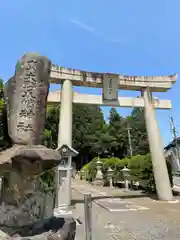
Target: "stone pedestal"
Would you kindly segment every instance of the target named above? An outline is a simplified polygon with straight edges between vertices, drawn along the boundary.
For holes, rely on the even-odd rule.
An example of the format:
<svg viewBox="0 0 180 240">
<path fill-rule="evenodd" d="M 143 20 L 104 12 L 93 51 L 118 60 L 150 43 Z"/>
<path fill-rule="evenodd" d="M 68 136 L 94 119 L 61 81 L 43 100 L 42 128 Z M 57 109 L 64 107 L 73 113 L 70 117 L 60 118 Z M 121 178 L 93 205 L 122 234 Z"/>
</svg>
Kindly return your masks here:
<svg viewBox="0 0 180 240">
<path fill-rule="evenodd" d="M 54 195 L 51 191 L 50 186 L 45 186 L 42 177 L 44 172 L 49 171 L 52 167 L 57 165 L 60 161 L 60 157 L 58 152 L 54 150 L 41 146 L 28 147 L 24 146 L 17 145 L 3 152 L 0 157 L 0 163 L 2 163 L 2 158 L 7 164 L 0 165 L 1 169 L 1 173 L 3 177 L 2 184 L 0 204 L 0 225 L 19 226 L 19 227 L 23 225 L 32 224 L 37 221 L 42 220 L 48 217 L 52 217 L 54 212 Z"/>
<path fill-rule="evenodd" d="M 30 225 L 19 228 L 9 229 L 5 231 L 9 233 L 6 233 L 0 230 L 0 239 L 3 240 L 55 240 L 73 240 L 75 239 L 76 229 L 76 223 L 74 219 L 72 218 L 58 218 L 52 217 L 42 221 L 40 221 Z"/>
<path fill-rule="evenodd" d="M 124 180 L 125 189 L 128 191 L 129 189 L 129 180 L 127 179 Z"/>
<path fill-rule="evenodd" d="M 70 239 L 74 239 L 75 233 L 75 228 L 73 227 L 73 231 L 65 225 L 62 224 L 62 219 L 53 218 L 54 211 L 54 190 L 51 194 L 49 183 L 42 178 L 48 171 L 53 173 L 52 169 L 59 165 L 62 159 L 60 153 L 55 150 L 47 148 L 41 145 L 43 140 L 47 98 L 49 89 L 49 75 L 51 64 L 48 59 L 37 54 L 31 53 L 23 56 L 17 64 L 15 74 L 7 83 L 5 91 L 8 122 L 8 132 L 14 146 L 0 154 L 0 174 L 3 178 L 0 205 L 0 229 L 11 236 L 15 234 L 18 240 L 22 237 L 28 237 L 28 239 L 47 239 L 51 240 Z M 36 235 L 41 235 L 43 238 L 36 238 Z M 48 182 L 52 183 L 53 179 Z M 73 219 L 73 226 L 75 221 Z"/>
</svg>

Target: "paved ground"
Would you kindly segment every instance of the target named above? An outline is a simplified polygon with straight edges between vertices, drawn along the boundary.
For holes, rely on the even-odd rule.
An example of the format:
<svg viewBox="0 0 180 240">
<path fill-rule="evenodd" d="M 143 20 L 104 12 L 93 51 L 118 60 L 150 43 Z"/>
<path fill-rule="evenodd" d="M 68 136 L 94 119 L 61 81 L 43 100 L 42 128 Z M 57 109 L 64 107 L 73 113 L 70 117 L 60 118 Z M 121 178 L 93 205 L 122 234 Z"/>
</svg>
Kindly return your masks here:
<svg viewBox="0 0 180 240">
<path fill-rule="evenodd" d="M 85 183 L 84 181 L 73 181 L 73 201 L 75 208 L 72 213 L 83 223 L 77 226 L 77 240 L 85 240 L 84 221 L 84 214 L 83 193 L 91 192 L 94 202 L 93 201 L 92 213 L 93 231 L 92 240 L 102 239 L 104 240 L 115 239 L 132 240 L 136 239 L 141 240 L 163 240 L 175 240 L 180 239 L 180 202 L 170 203 L 159 202 L 142 195 L 138 192 L 127 193 L 119 190 L 92 186 Z M 115 198 L 114 195 L 120 195 L 122 198 Z M 113 195 L 113 200 L 111 201 L 110 195 Z M 115 209 L 115 211 L 111 211 L 108 209 Z"/>
</svg>

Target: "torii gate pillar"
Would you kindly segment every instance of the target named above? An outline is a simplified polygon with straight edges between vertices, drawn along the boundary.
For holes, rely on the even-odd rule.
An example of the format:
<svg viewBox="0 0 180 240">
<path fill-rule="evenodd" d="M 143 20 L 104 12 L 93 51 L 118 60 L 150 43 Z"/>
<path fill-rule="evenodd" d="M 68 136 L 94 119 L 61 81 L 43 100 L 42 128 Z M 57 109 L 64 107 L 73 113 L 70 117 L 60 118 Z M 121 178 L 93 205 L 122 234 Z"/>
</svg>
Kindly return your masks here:
<svg viewBox="0 0 180 240">
<path fill-rule="evenodd" d="M 163 146 L 158 125 L 156 118 L 154 109 L 152 101 L 152 95 L 149 89 L 147 88 L 141 92 L 144 98 L 144 103 L 145 119 L 148 137 L 150 150 L 151 154 L 153 169 L 156 187 L 157 193 L 159 200 L 162 200 L 167 201 L 172 200 L 173 197 L 169 178 L 166 164 L 163 150 Z"/>
<path fill-rule="evenodd" d="M 72 111 L 73 99 L 72 82 L 69 80 L 65 80 L 62 84 L 61 95 L 61 99 L 60 114 L 59 119 L 58 140 L 58 148 L 59 148 L 64 144 L 68 145 L 68 146 L 72 147 Z M 69 206 L 71 203 L 71 172 L 72 158 L 70 155 L 68 159 L 67 174 L 67 182 L 66 180 L 67 186 L 66 185 L 67 194 L 67 199 L 66 204 Z M 60 177 L 59 175 L 59 171 L 57 168 L 57 182 L 56 203 L 56 207 L 59 208 L 60 206 L 60 198 L 63 196 L 60 196 L 60 186 L 61 188 L 59 181 Z"/>
<path fill-rule="evenodd" d="M 62 83 L 61 96 L 61 101 L 59 125 L 58 138 L 58 147 L 59 147 L 64 144 L 66 144 L 70 146 L 72 146 L 72 110 L 73 98 L 72 83 L 70 80 L 66 80 Z"/>
</svg>

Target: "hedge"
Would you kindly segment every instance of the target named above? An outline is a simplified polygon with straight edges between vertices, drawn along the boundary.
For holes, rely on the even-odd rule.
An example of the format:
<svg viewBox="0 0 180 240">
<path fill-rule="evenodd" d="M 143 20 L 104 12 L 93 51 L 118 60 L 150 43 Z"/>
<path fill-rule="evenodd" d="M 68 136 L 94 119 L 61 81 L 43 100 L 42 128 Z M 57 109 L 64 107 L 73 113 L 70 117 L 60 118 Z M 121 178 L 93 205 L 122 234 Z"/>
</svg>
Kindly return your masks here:
<svg viewBox="0 0 180 240">
<path fill-rule="evenodd" d="M 152 163 L 150 154 L 146 154 L 148 155 L 138 155 L 131 157 L 133 158 L 128 158 L 120 159 L 115 157 L 113 158 L 104 158 L 100 159 L 97 157 L 87 164 L 81 169 L 81 178 L 83 178 L 82 173 L 82 169 L 84 173 L 84 178 L 88 181 L 92 182 L 91 181 L 95 180 L 97 168 L 96 170 L 96 163 L 99 159 L 102 163 L 102 170 L 105 186 L 107 183 L 107 171 L 110 166 L 114 171 L 113 176 L 113 182 L 115 183 L 123 180 L 122 172 L 121 171 L 125 166 L 129 168 L 130 170 L 130 180 L 135 181 L 144 181 L 144 179 L 147 183 L 147 187 L 155 189 L 155 183 L 153 174 Z M 168 161 L 167 163 L 167 167 L 171 184 L 172 184 L 172 172 L 171 165 Z"/>
</svg>

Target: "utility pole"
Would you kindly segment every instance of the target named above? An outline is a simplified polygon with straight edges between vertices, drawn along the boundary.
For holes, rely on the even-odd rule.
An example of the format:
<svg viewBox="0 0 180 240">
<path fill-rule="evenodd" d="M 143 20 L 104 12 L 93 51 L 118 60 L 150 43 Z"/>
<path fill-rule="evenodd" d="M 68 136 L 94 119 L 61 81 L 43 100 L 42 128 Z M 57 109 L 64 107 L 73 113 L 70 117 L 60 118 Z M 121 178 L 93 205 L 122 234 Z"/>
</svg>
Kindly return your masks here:
<svg viewBox="0 0 180 240">
<path fill-rule="evenodd" d="M 131 128 L 128 126 L 127 130 L 128 132 L 128 140 L 129 144 L 130 156 L 131 158 L 133 155 L 132 144 L 131 137 L 131 133 L 130 132 Z"/>
<path fill-rule="evenodd" d="M 171 131 L 172 131 L 173 139 L 174 140 L 177 142 L 176 127 L 175 129 L 174 121 L 172 117 L 170 117 Z"/>
<path fill-rule="evenodd" d="M 170 116 L 170 121 L 171 129 L 173 137 L 174 142 L 175 141 L 176 155 L 177 159 L 178 159 L 180 165 L 180 157 L 178 145 L 177 137 L 176 133 L 176 129 L 173 118 L 171 117 Z"/>
</svg>

